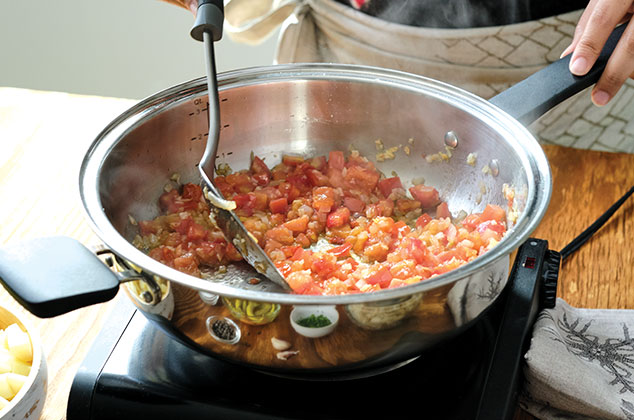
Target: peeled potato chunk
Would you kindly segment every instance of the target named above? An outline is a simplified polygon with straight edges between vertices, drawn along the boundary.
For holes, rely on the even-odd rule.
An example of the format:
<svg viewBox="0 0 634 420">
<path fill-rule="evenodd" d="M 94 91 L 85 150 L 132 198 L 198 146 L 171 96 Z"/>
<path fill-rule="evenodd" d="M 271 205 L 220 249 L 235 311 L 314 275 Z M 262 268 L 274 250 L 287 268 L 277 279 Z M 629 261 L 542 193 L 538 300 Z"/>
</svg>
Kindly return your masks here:
<svg viewBox="0 0 634 420">
<path fill-rule="evenodd" d="M 4 374 L 0 374 L 0 397 L 5 398 L 5 399 L 10 401 L 14 397 L 16 393 L 11 387 L 8 381 L 7 375 L 9 374 L 5 373 Z"/>
<path fill-rule="evenodd" d="M 27 380 L 27 376 L 22 375 L 15 373 L 6 373 L 6 380 L 14 394 L 17 394 Z"/>
<path fill-rule="evenodd" d="M 13 324 L 5 329 L 8 347 L 11 354 L 17 358 L 25 362 L 31 362 L 33 356 L 31 343 L 29 335 L 25 332 L 16 324 Z"/>
</svg>

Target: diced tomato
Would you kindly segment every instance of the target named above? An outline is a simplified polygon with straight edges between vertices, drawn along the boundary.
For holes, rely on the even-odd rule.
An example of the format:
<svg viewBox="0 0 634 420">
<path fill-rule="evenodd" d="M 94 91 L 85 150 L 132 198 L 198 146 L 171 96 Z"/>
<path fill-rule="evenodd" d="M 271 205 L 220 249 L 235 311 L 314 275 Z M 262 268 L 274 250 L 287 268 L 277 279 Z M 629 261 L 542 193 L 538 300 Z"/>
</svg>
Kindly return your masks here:
<svg viewBox="0 0 634 420">
<path fill-rule="evenodd" d="M 286 213 L 288 208 L 288 203 L 287 198 L 283 197 L 282 198 L 271 200 L 269 203 L 269 207 L 272 213 Z"/>
<path fill-rule="evenodd" d="M 432 219 L 427 213 L 425 213 L 418 217 L 418 218 L 416 221 L 416 227 L 421 228 L 425 227 Z"/>
<path fill-rule="evenodd" d="M 346 207 L 339 207 L 328 215 L 326 226 L 329 228 L 335 228 L 340 227 L 349 223 L 350 219 L 350 210 Z"/>
<path fill-rule="evenodd" d="M 499 222 L 502 222 L 506 220 L 506 212 L 501 207 L 496 205 L 488 204 L 482 213 L 481 218 L 482 221 L 495 220 Z"/>
<path fill-rule="evenodd" d="M 399 177 L 392 177 L 383 179 L 378 182 L 378 187 L 379 191 L 383 194 L 383 196 L 387 198 L 391 194 L 394 189 L 403 189 L 403 186 Z"/>
<path fill-rule="evenodd" d="M 309 238 L 304 233 L 300 233 L 296 236 L 295 241 L 302 247 L 309 247 L 311 244 L 311 242 Z"/>
<path fill-rule="evenodd" d="M 253 207 L 256 210 L 264 211 L 268 209 L 268 204 L 269 198 L 267 194 L 261 191 L 257 190 L 251 193 L 254 196 Z"/>
<path fill-rule="evenodd" d="M 190 253 L 187 253 L 174 259 L 173 264 L 174 268 L 182 272 L 192 275 L 199 275 L 200 273 L 198 266 L 198 261 L 194 255 Z"/>
<path fill-rule="evenodd" d="M 427 247 L 423 244 L 421 240 L 414 238 L 409 238 L 406 242 L 406 248 L 409 255 L 412 258 L 419 264 L 434 265 L 436 259 L 430 252 Z"/>
<path fill-rule="evenodd" d="M 346 257 L 350 255 L 350 251 L 352 247 L 352 243 L 343 243 L 345 244 L 332 248 L 327 251 L 332 254 L 336 257 L 338 258 L 342 257 Z"/>
<path fill-rule="evenodd" d="M 287 177 L 287 181 L 293 186 L 299 190 L 301 195 L 311 190 L 313 186 L 307 174 L 303 173 L 295 173 Z"/>
<path fill-rule="evenodd" d="M 367 246 L 363 252 L 364 255 L 372 260 L 381 262 L 385 260 L 389 251 L 389 247 L 385 244 L 381 242 L 375 244 Z"/>
<path fill-rule="evenodd" d="M 306 214 L 302 216 L 288 221 L 282 224 L 282 226 L 292 231 L 297 233 L 306 231 L 309 220 L 309 218 Z"/>
<path fill-rule="evenodd" d="M 436 206 L 440 201 L 438 192 L 435 188 L 427 186 L 421 184 L 408 188 L 414 199 L 420 202 L 423 208 L 430 208 Z"/>
<path fill-rule="evenodd" d="M 361 200 L 357 198 L 353 197 L 344 197 L 343 201 L 343 205 L 348 208 L 351 212 L 356 213 L 364 212 L 363 211 L 365 207 L 365 203 Z"/>
<path fill-rule="evenodd" d="M 188 183 L 183 186 L 183 190 L 181 194 L 182 199 L 185 201 L 197 202 L 201 200 L 202 196 L 202 190 L 200 186 L 194 184 Z"/>
<path fill-rule="evenodd" d="M 160 246 L 153 249 L 149 252 L 149 256 L 154 259 L 163 263 L 170 266 L 173 266 L 173 261 L 175 257 L 174 251 L 170 247 L 164 246 Z"/>
<path fill-rule="evenodd" d="M 365 282 L 372 285 L 378 284 L 382 288 L 388 287 L 393 277 L 388 267 L 384 267 L 369 277 L 365 279 Z"/>
<path fill-rule="evenodd" d="M 180 197 L 177 190 L 172 190 L 162 194 L 159 199 L 159 204 L 162 209 L 168 213 L 172 213 L 180 211 L 180 205 L 176 202 Z"/>
<path fill-rule="evenodd" d="M 449 210 L 448 205 L 446 202 L 442 202 L 437 206 L 436 211 L 436 216 L 439 218 L 450 218 L 451 214 Z"/>
<path fill-rule="evenodd" d="M 257 174 L 266 174 L 270 176 L 271 176 L 271 172 L 267 165 L 266 165 L 262 159 L 255 155 L 251 163 L 250 170 L 252 173 Z"/>
<path fill-rule="evenodd" d="M 208 232 L 206 228 L 198 223 L 192 222 L 189 227 L 187 233 L 187 239 L 190 241 L 199 241 L 207 238 Z"/>
<path fill-rule="evenodd" d="M 255 195 L 246 193 L 247 194 L 237 194 L 230 199 L 235 202 L 238 209 L 253 209 L 255 201 Z"/>
<path fill-rule="evenodd" d="M 329 168 L 340 170 L 344 170 L 343 169 L 345 165 L 345 160 L 344 153 L 341 151 L 331 151 L 329 154 L 328 164 Z"/>
<path fill-rule="evenodd" d="M 352 166 L 347 168 L 346 176 L 344 176 L 345 181 L 353 188 L 357 188 L 367 192 L 370 192 L 375 189 L 378 183 L 380 176 L 377 171 L 357 166 Z"/>
<path fill-rule="evenodd" d="M 474 214 L 467 215 L 463 220 L 461 225 L 471 231 L 475 229 L 481 222 L 482 224 L 481 215 L 479 214 L 474 213 Z"/>
<path fill-rule="evenodd" d="M 342 170 L 331 168 L 327 168 L 326 174 L 328 177 L 330 185 L 335 188 L 345 188 L 346 186 Z"/>
<path fill-rule="evenodd" d="M 313 190 L 312 204 L 313 208 L 320 212 L 325 213 L 329 213 L 335 204 L 335 198 L 336 194 L 334 189 L 329 187 L 318 187 Z"/>
<path fill-rule="evenodd" d="M 231 196 L 235 192 L 233 189 L 232 185 L 229 184 L 224 176 L 218 176 L 214 178 L 213 182 L 215 185 L 220 191 L 222 195 L 226 198 Z"/>
<path fill-rule="evenodd" d="M 247 193 L 252 191 L 255 189 L 256 183 L 248 173 L 242 171 L 236 173 L 230 174 L 226 176 L 226 180 L 228 184 L 232 185 L 233 190 L 237 193 Z"/>
<path fill-rule="evenodd" d="M 283 182 L 277 186 L 277 187 L 281 194 L 287 198 L 287 202 L 291 202 L 300 196 L 301 192 L 296 186 L 291 184 L 288 182 Z"/>
<path fill-rule="evenodd" d="M 314 284 L 309 270 L 303 270 L 290 273 L 285 279 L 291 288 L 295 293 L 302 294 L 312 294 L 310 293 L 314 288 Z"/>
<path fill-rule="evenodd" d="M 402 237 L 406 235 L 411 231 L 410 227 L 403 221 L 401 220 L 397 222 L 392 226 L 391 234 L 396 237 L 400 236 Z"/>
<path fill-rule="evenodd" d="M 289 229 L 283 226 L 279 226 L 271 229 L 266 232 L 266 237 L 273 240 L 278 242 L 284 245 L 292 245 L 294 241 L 293 232 Z"/>
<path fill-rule="evenodd" d="M 146 235 L 159 233 L 158 232 L 161 226 L 160 222 L 157 220 L 153 220 L 151 221 L 142 221 L 138 222 L 138 224 L 141 235 L 145 236 Z"/>
<path fill-rule="evenodd" d="M 220 263 L 225 253 L 227 243 L 224 241 L 216 241 L 212 242 L 208 241 L 203 241 L 196 247 L 194 252 L 198 258 L 201 262 L 209 265 L 216 264 Z"/>
<path fill-rule="evenodd" d="M 308 169 L 306 172 L 309 181 L 312 186 L 325 186 L 329 185 L 329 179 L 326 175 L 319 171 L 315 169 Z"/>
<path fill-rule="evenodd" d="M 304 158 L 300 156 L 283 155 L 282 160 L 283 163 L 288 166 L 296 166 L 304 162 Z"/>
<path fill-rule="evenodd" d="M 328 253 L 321 253 L 319 258 L 312 261 L 311 267 L 311 271 L 319 276 L 324 278 L 329 277 L 331 273 L 333 273 L 337 269 L 336 262 L 337 257 L 332 254 Z"/>
<path fill-rule="evenodd" d="M 478 225 L 476 229 L 478 232 L 483 233 L 487 230 L 491 230 L 496 233 L 501 234 L 505 232 L 506 230 L 505 224 L 496 220 L 487 220 Z"/>
</svg>

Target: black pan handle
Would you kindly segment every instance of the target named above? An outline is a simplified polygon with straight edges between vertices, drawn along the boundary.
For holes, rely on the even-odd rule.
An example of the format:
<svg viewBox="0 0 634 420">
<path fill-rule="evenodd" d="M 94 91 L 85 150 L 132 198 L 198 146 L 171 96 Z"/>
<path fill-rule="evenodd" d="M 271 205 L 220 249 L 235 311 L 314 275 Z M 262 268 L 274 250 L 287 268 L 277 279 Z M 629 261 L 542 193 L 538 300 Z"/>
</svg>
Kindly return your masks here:
<svg viewBox="0 0 634 420">
<path fill-rule="evenodd" d="M 494 97 L 490 99 L 490 102 L 505 111 L 524 125 L 528 125 L 558 104 L 597 82 L 604 69 L 626 26 L 624 23 L 618 27 L 612 32 L 595 64 L 585 76 L 574 76 L 569 70 L 569 65 L 571 54 L 553 63 Z"/>
<path fill-rule="evenodd" d="M 36 316 L 44 318 L 53 317 L 83 307 L 110 300 L 117 294 L 120 282 L 119 277 L 94 254 L 76 240 L 66 237 L 49 237 L 36 239 L 12 245 L 6 248 L 0 249 L 0 281 L 11 295 L 23 306 Z"/>
</svg>

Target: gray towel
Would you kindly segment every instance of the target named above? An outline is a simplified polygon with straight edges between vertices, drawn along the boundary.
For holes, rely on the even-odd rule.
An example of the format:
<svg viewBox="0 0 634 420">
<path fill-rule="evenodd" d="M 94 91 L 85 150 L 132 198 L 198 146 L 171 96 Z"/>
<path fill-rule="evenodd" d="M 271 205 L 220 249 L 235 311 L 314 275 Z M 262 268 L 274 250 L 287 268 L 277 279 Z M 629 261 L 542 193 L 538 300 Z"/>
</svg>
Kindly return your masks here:
<svg viewBox="0 0 634 420">
<path fill-rule="evenodd" d="M 525 410 L 540 419 L 546 420 L 563 419 L 634 419 L 634 310 L 615 310 L 581 309 L 572 307 L 559 298 L 554 309 L 544 310 L 539 316 L 534 327 L 530 348 L 525 357 L 526 363 L 524 367 L 525 381 L 520 403 Z"/>
</svg>

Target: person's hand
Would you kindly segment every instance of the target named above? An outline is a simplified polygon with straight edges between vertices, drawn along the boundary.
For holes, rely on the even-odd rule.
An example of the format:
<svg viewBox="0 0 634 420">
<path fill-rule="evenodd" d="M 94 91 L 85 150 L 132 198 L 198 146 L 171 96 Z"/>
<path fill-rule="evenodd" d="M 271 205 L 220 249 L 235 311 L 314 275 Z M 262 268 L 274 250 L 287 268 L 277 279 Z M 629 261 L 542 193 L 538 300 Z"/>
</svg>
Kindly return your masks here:
<svg viewBox="0 0 634 420">
<path fill-rule="evenodd" d="M 607 39 L 615 27 L 620 23 L 628 21 L 634 11 L 634 4 L 632 0 L 591 0 L 582 15 L 577 25 L 571 45 L 562 53 L 562 57 L 571 53 L 570 70 L 572 74 L 580 76 L 586 74 L 594 64 Z M 628 77 L 634 77 L 634 23 L 630 21 L 607 64 L 605 70 L 592 91 L 592 101 L 599 106 L 606 105 L 616 94 Z"/>
<path fill-rule="evenodd" d="M 197 0 L 163 0 L 169 3 L 174 4 L 187 9 L 191 11 L 194 15 L 196 15 L 197 9 Z"/>
</svg>

